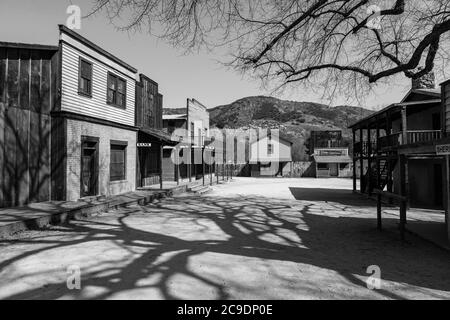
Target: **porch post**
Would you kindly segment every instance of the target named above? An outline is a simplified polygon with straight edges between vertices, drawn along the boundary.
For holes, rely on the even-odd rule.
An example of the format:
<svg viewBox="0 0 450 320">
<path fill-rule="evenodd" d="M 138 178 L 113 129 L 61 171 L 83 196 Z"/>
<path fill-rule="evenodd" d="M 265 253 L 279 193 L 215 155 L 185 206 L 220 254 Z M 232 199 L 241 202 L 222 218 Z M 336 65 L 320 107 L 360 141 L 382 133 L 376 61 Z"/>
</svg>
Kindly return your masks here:
<svg viewBox="0 0 450 320">
<path fill-rule="evenodd" d="M 363 137 L 363 128 L 360 128 L 360 143 L 361 147 L 360 158 L 360 189 L 361 193 L 364 193 L 363 187 L 364 173 L 364 166 L 363 168 L 364 162 L 364 156 Z"/>
<path fill-rule="evenodd" d="M 407 196 L 406 185 L 407 171 L 406 173 L 407 159 L 405 155 L 400 155 L 400 192 L 401 196 L 405 197 Z M 407 222 L 407 201 L 403 201 L 401 202 L 400 211 L 400 229 L 402 240 L 404 239 L 405 231 L 405 226 Z"/>
<path fill-rule="evenodd" d="M 205 147 L 203 146 L 201 150 L 202 150 L 202 184 L 205 185 L 205 161 L 204 157 Z"/>
<path fill-rule="evenodd" d="M 372 151 L 371 128 L 369 123 L 367 130 L 367 142 L 368 140 L 367 150 L 368 158 L 367 156 L 368 164 L 368 195 L 370 196 L 372 193 Z"/>
<path fill-rule="evenodd" d="M 380 126 L 378 116 L 376 119 L 376 152 L 375 150 L 376 156 L 376 162 L 377 174 L 376 181 L 378 190 L 379 189 L 381 188 L 381 172 L 379 154 L 379 148 L 378 143 L 380 136 Z"/>
<path fill-rule="evenodd" d="M 450 178 L 450 156 L 446 155 L 445 159 L 446 163 L 446 174 L 444 179 L 446 194 L 446 213 L 445 220 L 447 228 L 447 233 L 448 239 L 450 242 L 450 216 L 449 218 L 450 212 L 450 184 L 449 186 Z"/>
<path fill-rule="evenodd" d="M 392 158 L 390 152 L 388 153 L 387 164 L 388 168 L 387 175 L 387 191 L 391 193 L 392 193 L 393 189 L 392 172 L 393 168 L 392 167 Z M 386 135 L 388 135 L 392 134 L 392 126 L 391 113 L 387 111 L 387 122 Z M 389 199 L 389 203 L 391 203 L 391 199 Z"/>
<path fill-rule="evenodd" d="M 356 140 L 356 131 L 357 130 L 353 129 L 353 151 L 352 155 L 353 167 L 353 192 L 356 192 L 357 190 L 357 185 L 356 168 L 356 154 L 355 150 Z"/>
<path fill-rule="evenodd" d="M 210 177 L 210 183 L 211 187 L 213 185 L 212 168 L 211 159 L 212 161 L 212 150 L 210 150 L 210 164 L 208 165 Z"/>
<path fill-rule="evenodd" d="M 160 149 L 159 165 L 160 187 L 161 191 L 163 188 L 163 175 L 162 171 L 163 163 L 163 144 L 161 140 Z"/>
<path fill-rule="evenodd" d="M 403 106 L 401 111 L 402 121 L 402 144 L 406 144 L 408 143 L 407 138 L 408 140 L 407 131 L 407 110 L 405 106 Z"/>
<path fill-rule="evenodd" d="M 176 168 L 176 172 L 177 178 L 176 176 L 177 181 L 177 185 L 181 184 L 180 183 L 180 158 L 179 154 L 180 150 L 179 148 L 176 148 L 176 161 L 177 159 Z"/>
<path fill-rule="evenodd" d="M 192 149 L 192 145 L 189 145 L 188 149 L 189 151 L 189 165 L 188 163 L 187 168 L 189 179 L 189 183 L 193 182 L 192 181 L 192 168 L 193 162 L 192 160 L 193 156 Z"/>
<path fill-rule="evenodd" d="M 217 184 L 219 184 L 219 174 L 217 173 L 219 173 L 218 169 L 219 171 L 219 166 L 216 161 L 215 166 L 215 173 Z"/>
</svg>

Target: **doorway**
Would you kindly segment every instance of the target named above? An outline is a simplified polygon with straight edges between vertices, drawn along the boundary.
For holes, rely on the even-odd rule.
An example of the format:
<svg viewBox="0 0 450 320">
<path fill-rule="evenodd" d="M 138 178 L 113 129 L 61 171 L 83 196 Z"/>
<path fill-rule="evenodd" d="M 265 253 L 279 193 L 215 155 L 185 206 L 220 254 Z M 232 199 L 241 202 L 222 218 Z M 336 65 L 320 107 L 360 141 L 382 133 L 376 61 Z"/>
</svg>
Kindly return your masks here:
<svg viewBox="0 0 450 320">
<path fill-rule="evenodd" d="M 434 172 L 435 198 L 435 205 L 440 207 L 443 206 L 443 169 L 441 164 L 435 164 L 434 167 Z"/>
<path fill-rule="evenodd" d="M 339 175 L 339 164 L 335 163 L 330 163 L 329 166 L 330 172 L 330 176 L 334 177 L 338 177 Z"/>
<path fill-rule="evenodd" d="M 439 113 L 436 113 L 432 114 L 432 130 L 441 130 L 442 125 L 441 124 L 441 114 Z"/>
<path fill-rule="evenodd" d="M 96 196 L 98 193 L 98 165 L 99 167 L 98 158 L 98 151 L 99 139 L 92 137 L 82 137 L 81 160 L 81 193 L 80 191 L 81 198 L 91 196 Z"/>
</svg>

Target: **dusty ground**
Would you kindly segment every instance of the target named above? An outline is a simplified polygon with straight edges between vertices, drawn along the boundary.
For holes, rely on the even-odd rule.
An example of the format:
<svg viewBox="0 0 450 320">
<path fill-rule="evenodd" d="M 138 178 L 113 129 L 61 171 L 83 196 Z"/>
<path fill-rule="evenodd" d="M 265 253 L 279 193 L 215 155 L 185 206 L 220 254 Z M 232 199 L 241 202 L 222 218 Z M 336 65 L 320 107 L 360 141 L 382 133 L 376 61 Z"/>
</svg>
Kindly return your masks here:
<svg viewBox="0 0 450 320">
<path fill-rule="evenodd" d="M 409 299 L 413 298 L 438 299 L 450 299 L 450 254 L 412 236 L 408 236 L 407 243 L 400 242 L 395 219 L 388 221 L 385 232 L 380 233 L 375 230 L 375 204 L 351 194 L 351 180 L 269 179 L 239 179 L 231 184 L 217 186 L 212 194 L 203 197 L 183 196 L 165 200 L 146 207 L 133 207 L 39 232 L 28 232 L 0 241 L 0 299 L 31 299 L 35 298 L 56 299 L 265 299 Z M 377 265 L 381 268 L 382 286 L 380 290 L 371 291 L 366 287 L 367 266 Z M 69 290 L 66 284 L 69 266 L 78 266 L 81 271 L 81 290 Z"/>
</svg>

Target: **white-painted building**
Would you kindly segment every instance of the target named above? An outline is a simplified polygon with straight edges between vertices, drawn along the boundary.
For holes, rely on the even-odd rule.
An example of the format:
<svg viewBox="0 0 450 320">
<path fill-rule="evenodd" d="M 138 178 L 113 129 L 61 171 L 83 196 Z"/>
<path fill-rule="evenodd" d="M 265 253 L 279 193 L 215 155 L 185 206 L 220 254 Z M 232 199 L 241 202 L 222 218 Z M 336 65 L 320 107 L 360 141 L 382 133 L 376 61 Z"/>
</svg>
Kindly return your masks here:
<svg viewBox="0 0 450 320">
<path fill-rule="evenodd" d="M 255 177 L 266 176 L 268 177 L 289 175 L 292 169 L 292 147 L 293 143 L 287 138 L 273 133 L 266 133 L 258 137 L 256 137 L 250 141 L 249 160 L 251 168 L 251 176 Z"/>
</svg>

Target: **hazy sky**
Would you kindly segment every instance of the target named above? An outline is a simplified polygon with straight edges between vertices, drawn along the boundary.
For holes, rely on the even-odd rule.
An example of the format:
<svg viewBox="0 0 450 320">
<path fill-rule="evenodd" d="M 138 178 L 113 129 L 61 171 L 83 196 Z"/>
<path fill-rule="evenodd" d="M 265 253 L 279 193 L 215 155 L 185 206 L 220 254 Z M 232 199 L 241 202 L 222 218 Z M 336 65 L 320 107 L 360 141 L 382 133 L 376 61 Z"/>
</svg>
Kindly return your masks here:
<svg viewBox="0 0 450 320">
<path fill-rule="evenodd" d="M 229 103 L 246 96 L 257 95 L 271 95 L 260 88 L 259 83 L 241 76 L 233 71 L 227 69 L 219 64 L 216 60 L 224 60 L 224 52 L 207 53 L 186 55 L 179 49 L 175 49 L 161 41 L 147 34 L 130 34 L 116 31 L 103 14 L 82 21 L 82 29 L 77 32 L 128 63 L 159 83 L 161 92 L 164 96 L 164 107 L 181 107 L 185 105 L 186 98 L 195 98 L 203 103 L 208 107 L 212 107 Z M 46 44 L 56 45 L 58 41 L 58 31 L 57 24 L 64 24 L 67 19 L 66 8 L 72 3 L 81 7 L 83 16 L 92 8 L 92 0 L 0 0 L 0 41 Z M 374 95 L 367 97 L 365 106 L 374 109 L 378 109 L 382 106 L 399 101 L 409 88 L 409 81 L 405 79 L 394 85 L 379 87 Z M 319 102 L 327 104 L 327 101 L 321 101 L 319 95 L 298 90 L 277 97 L 291 100 Z"/>
</svg>

